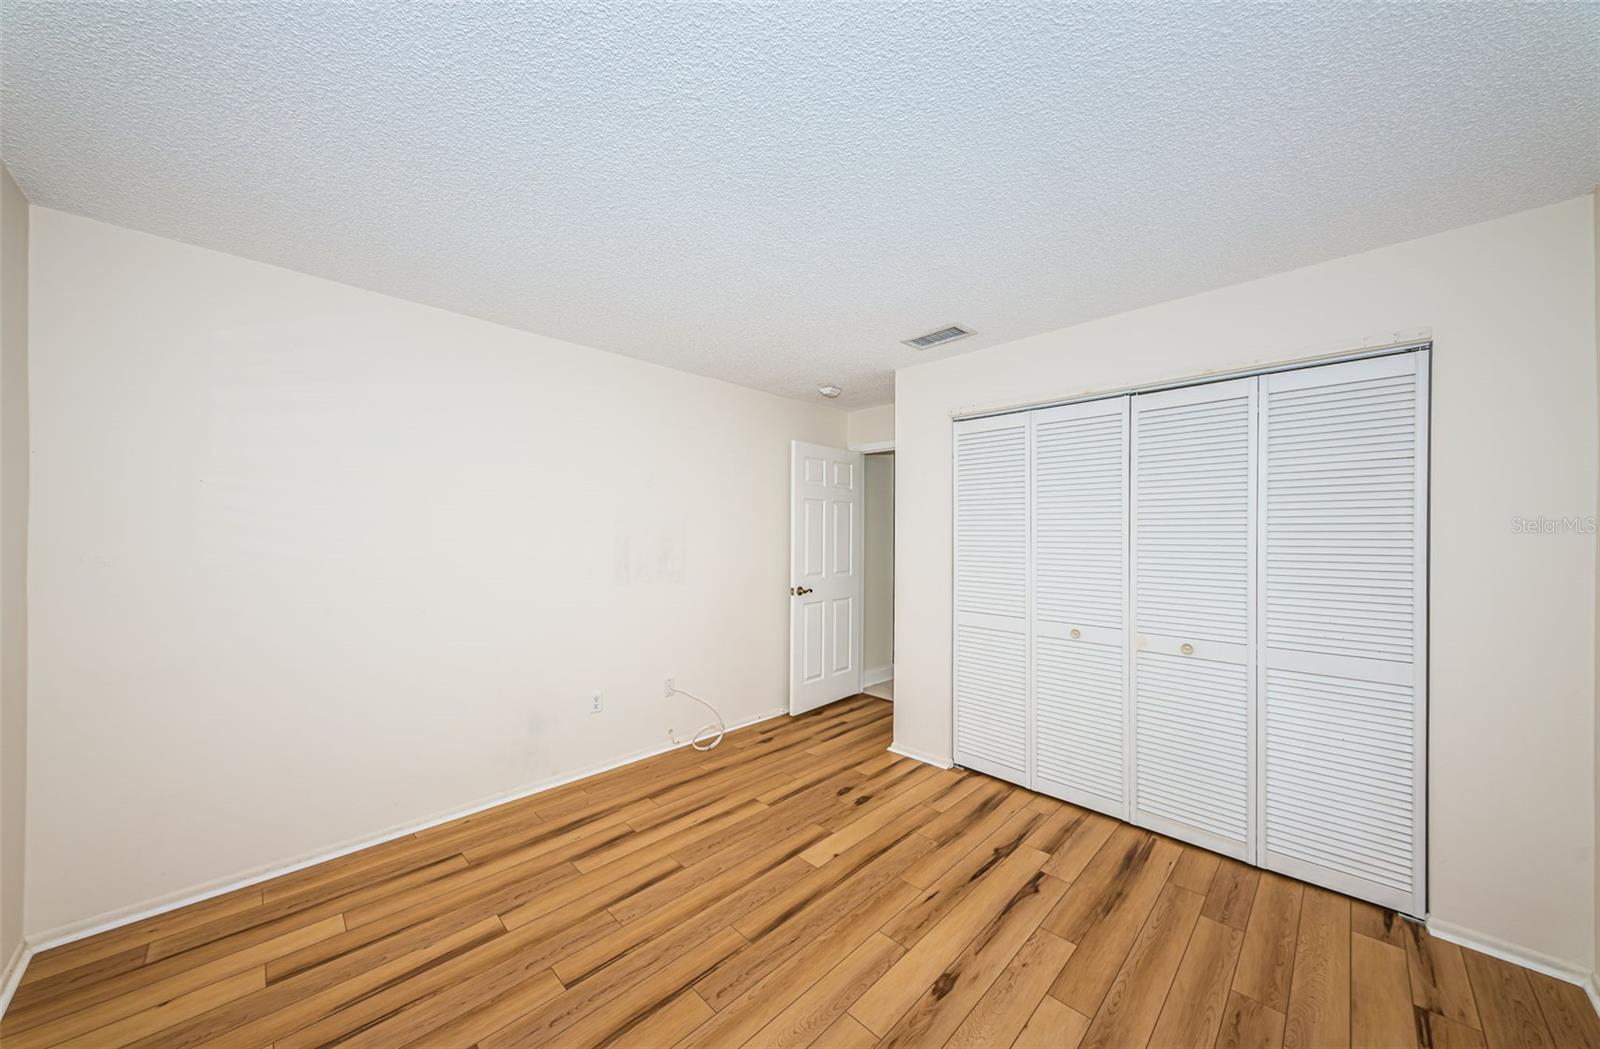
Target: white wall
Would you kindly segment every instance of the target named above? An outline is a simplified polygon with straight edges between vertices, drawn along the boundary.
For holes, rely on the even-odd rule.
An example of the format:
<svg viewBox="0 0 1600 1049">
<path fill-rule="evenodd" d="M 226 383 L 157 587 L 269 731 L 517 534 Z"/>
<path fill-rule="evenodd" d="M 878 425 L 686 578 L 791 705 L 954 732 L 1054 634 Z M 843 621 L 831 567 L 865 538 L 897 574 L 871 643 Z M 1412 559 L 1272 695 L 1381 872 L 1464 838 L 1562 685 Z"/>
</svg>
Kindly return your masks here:
<svg viewBox="0 0 1600 1049">
<path fill-rule="evenodd" d="M 867 445 L 879 445 L 894 440 L 895 408 L 893 404 L 850 412 L 848 416 L 848 448 L 859 449 Z"/>
<path fill-rule="evenodd" d="M 669 723 L 683 734 L 704 722 L 700 707 L 661 698 L 665 676 L 719 705 L 730 724 L 784 708 L 787 696 L 789 440 L 844 444 L 846 415 L 52 211 L 34 209 L 32 310 L 34 466 L 27 933 L 38 937 L 663 745 Z M 604 714 L 586 713 L 595 689 L 605 691 Z"/>
<path fill-rule="evenodd" d="M 29 204 L 4 166 L 0 164 L 0 984 L 22 941 L 27 753 L 27 545 L 29 480 L 28 319 Z"/>
<path fill-rule="evenodd" d="M 864 610 L 863 615 L 864 666 L 868 673 L 893 664 L 894 526 L 894 453 L 878 453 L 865 456 Z"/>
<path fill-rule="evenodd" d="M 1513 516 L 1594 515 L 1597 483 L 1596 261 L 1590 196 L 1530 212 L 899 371 L 896 384 L 898 561 L 895 737 L 898 748 L 944 761 L 951 755 L 951 411 L 1014 404 L 1264 364 L 1360 345 L 1371 334 L 1430 326 L 1435 340 L 1432 370 L 1430 849 L 1431 910 L 1440 924 L 1588 972 L 1595 947 L 1595 536 L 1514 534 Z"/>
</svg>

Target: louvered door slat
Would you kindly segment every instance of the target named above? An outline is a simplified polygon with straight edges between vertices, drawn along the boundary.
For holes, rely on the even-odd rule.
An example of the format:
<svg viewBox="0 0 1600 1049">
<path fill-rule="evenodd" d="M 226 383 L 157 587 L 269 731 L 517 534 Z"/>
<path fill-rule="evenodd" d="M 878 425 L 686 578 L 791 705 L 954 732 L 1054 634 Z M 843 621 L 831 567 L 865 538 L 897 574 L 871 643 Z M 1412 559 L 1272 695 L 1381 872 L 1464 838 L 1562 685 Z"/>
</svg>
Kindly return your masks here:
<svg viewBox="0 0 1600 1049">
<path fill-rule="evenodd" d="M 1238 858 L 1253 859 L 1254 804 L 1253 719 L 1251 673 L 1254 632 L 1254 378 L 1133 397 L 1132 461 L 1133 731 L 1133 821 Z"/>
<path fill-rule="evenodd" d="M 1034 597 L 1032 610 L 1034 726 L 1033 789 L 1124 818 L 1127 709 L 1125 659 L 1128 397 L 1121 397 L 1032 412 Z"/>
<path fill-rule="evenodd" d="M 1029 490 L 1028 419 L 1023 415 L 958 423 L 955 436 L 955 635 L 954 640 L 955 760 L 960 765 L 1022 783 L 1028 778 L 1027 623 L 1030 576 L 1028 549 Z"/>
<path fill-rule="evenodd" d="M 1260 682 L 1264 726 L 1261 743 L 1261 853 L 1264 866 L 1414 914 L 1423 913 L 1423 761 L 1425 562 L 1425 352 L 1282 373 L 1262 379 L 1262 418 L 1260 550 L 1262 640 Z"/>
</svg>

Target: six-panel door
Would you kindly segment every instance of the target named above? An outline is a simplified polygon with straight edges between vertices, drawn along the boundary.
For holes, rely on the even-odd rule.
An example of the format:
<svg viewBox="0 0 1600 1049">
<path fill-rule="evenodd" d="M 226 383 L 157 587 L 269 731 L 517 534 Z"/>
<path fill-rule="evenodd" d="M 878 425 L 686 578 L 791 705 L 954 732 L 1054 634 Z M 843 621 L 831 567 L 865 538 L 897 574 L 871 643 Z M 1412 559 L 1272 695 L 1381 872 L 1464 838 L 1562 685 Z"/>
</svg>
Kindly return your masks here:
<svg viewBox="0 0 1600 1049">
<path fill-rule="evenodd" d="M 862 631 L 861 627 L 863 534 L 861 529 L 864 478 L 861 453 L 795 441 L 792 446 L 791 605 L 791 671 L 790 712 L 795 715 L 860 691 L 862 684 Z"/>
</svg>

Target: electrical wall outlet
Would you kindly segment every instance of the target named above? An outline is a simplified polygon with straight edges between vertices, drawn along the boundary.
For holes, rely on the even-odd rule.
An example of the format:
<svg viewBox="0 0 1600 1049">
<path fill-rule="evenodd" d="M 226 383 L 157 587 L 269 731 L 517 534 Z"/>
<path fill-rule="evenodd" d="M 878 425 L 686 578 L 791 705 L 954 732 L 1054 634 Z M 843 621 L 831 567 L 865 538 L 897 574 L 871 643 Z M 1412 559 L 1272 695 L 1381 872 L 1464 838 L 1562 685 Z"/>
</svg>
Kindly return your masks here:
<svg viewBox="0 0 1600 1049">
<path fill-rule="evenodd" d="M 591 694 L 591 703 L 590 712 L 594 714 L 602 712 L 603 708 L 603 693 L 598 691 Z"/>
<path fill-rule="evenodd" d="M 666 677 L 664 683 L 664 697 L 671 698 L 675 692 L 675 683 L 673 677 Z"/>
</svg>

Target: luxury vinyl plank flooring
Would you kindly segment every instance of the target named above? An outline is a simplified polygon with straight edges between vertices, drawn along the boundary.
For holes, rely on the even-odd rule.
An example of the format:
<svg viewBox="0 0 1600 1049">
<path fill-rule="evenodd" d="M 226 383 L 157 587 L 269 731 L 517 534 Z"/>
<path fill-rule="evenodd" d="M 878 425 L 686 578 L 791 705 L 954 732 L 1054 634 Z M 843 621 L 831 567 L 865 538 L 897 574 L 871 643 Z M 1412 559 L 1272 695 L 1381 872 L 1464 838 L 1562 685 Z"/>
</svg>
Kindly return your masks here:
<svg viewBox="0 0 1600 1049">
<path fill-rule="evenodd" d="M 940 770 L 889 753 L 891 705 L 860 695 L 795 719 L 778 718 L 731 734 L 712 752 L 674 751 L 41 954 L 33 960 L 0 1028 L 4 1049 L 219 1046 L 223 1049 L 609 1047 L 613 1049 L 867 1049 L 1296 1046 L 1451 1047 L 1600 1046 L 1600 1023 L 1581 989 L 1430 937 L 1391 912 L 1271 874 L 974 773 Z"/>
</svg>

